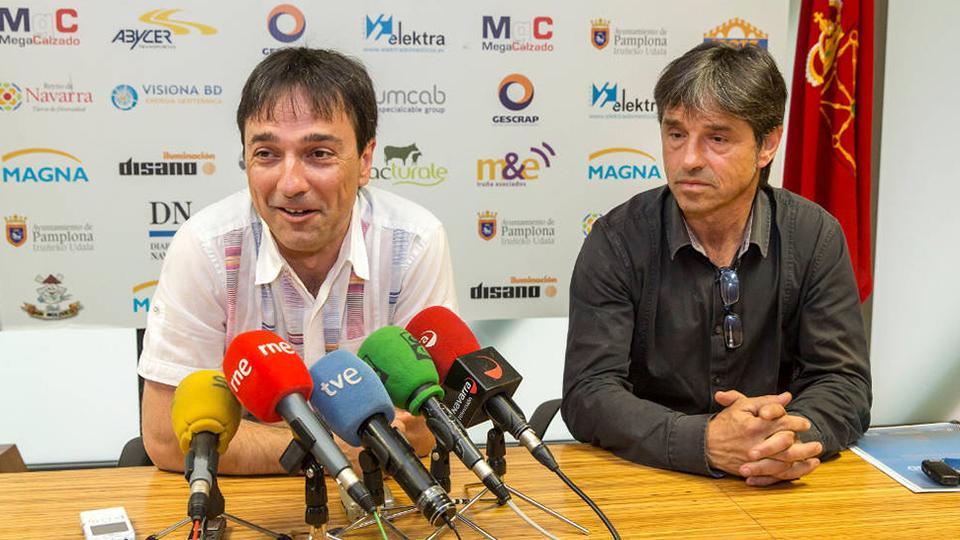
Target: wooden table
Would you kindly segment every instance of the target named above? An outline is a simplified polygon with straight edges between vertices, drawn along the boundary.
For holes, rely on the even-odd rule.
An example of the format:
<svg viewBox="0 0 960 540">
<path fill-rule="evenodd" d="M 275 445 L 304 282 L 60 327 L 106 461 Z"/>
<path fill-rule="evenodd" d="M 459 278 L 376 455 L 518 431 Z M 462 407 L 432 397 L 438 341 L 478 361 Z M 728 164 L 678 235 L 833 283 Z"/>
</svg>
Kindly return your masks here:
<svg viewBox="0 0 960 540">
<path fill-rule="evenodd" d="M 788 538 L 863 537 L 930 538 L 955 537 L 960 515 L 960 493 L 914 494 L 848 451 L 800 481 L 768 488 L 751 488 L 733 477 L 717 480 L 649 468 L 624 461 L 602 450 L 578 443 L 551 446 L 565 473 L 595 500 L 617 527 L 624 539 L 653 537 L 714 538 Z M 0 538 L 80 538 L 79 511 L 123 505 L 141 539 L 183 518 L 188 494 L 183 476 L 148 467 L 0 474 Z M 303 534 L 304 479 L 293 477 L 220 477 L 228 512 L 278 532 Z M 522 448 L 509 448 L 507 483 L 590 529 L 592 538 L 609 537 L 601 522 L 557 477 L 535 462 Z M 486 505 L 470 514 L 476 522 L 498 538 L 541 538 L 508 509 Z M 518 501 L 525 512 L 560 538 L 584 538 L 576 530 Z M 424 538 L 431 530 L 423 518 L 408 516 L 396 522 L 412 538 Z M 329 482 L 331 526 L 347 523 L 333 484 Z M 461 487 L 473 479 L 465 469 L 452 462 L 454 495 L 462 494 Z M 231 524 L 227 538 L 266 538 Z M 378 538 L 372 528 L 346 538 Z M 461 524 L 463 538 L 479 537 Z M 185 528 L 165 538 L 186 538 Z M 400 489 L 389 481 L 396 496 L 405 499 Z"/>
</svg>

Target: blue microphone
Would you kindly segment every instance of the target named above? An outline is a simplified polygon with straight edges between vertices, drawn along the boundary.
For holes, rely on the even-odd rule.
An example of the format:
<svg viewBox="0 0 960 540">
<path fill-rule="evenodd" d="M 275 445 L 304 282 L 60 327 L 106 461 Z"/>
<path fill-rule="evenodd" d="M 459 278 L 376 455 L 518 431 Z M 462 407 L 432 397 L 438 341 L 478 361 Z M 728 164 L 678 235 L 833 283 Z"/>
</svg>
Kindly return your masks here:
<svg viewBox="0 0 960 540">
<path fill-rule="evenodd" d="M 338 350 L 325 355 L 309 369 L 314 385 L 310 402 L 333 432 L 349 444 L 366 448 L 377 458 L 383 470 L 392 476 L 431 524 L 437 525 L 444 522 L 448 524 L 456 511 L 454 504 L 444 490 L 428 472 L 409 443 L 400 432 L 390 425 L 395 416 L 395 411 L 387 391 L 372 368 L 348 351 Z"/>
</svg>

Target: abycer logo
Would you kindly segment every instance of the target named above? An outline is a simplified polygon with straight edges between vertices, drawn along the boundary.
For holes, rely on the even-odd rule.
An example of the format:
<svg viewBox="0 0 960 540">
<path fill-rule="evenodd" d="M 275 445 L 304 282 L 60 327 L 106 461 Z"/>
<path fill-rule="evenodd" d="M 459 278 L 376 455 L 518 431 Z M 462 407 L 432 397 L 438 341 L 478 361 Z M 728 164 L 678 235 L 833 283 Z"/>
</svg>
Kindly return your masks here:
<svg viewBox="0 0 960 540">
<path fill-rule="evenodd" d="M 48 148 L 26 148 L 3 154 L 0 160 L 3 164 L 3 184 L 14 183 L 18 184 L 27 183 L 40 184 L 89 182 L 89 178 L 80 159 L 69 153 L 59 150 Z M 21 165 L 14 165 L 9 163 L 14 161 L 18 162 L 26 157 L 37 155 L 44 156 L 43 162 Z"/>
</svg>

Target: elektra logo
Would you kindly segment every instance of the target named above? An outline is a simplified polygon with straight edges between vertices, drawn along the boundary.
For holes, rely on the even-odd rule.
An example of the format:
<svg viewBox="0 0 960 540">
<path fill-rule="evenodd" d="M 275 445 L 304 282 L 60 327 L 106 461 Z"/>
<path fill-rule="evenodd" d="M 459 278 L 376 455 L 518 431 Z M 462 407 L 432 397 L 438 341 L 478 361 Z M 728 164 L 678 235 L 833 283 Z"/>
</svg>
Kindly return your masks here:
<svg viewBox="0 0 960 540">
<path fill-rule="evenodd" d="M 74 35 L 78 30 L 78 13 L 76 9 L 70 8 L 61 8 L 51 12 L 39 11 L 34 8 L 16 8 L 0 7 L 0 45 L 12 45 L 21 48 L 29 46 L 80 46 L 80 39 Z"/>
<path fill-rule="evenodd" d="M 69 81 L 63 83 L 55 82 L 47 82 L 37 85 L 25 85 L 21 87 L 12 83 L 0 83 L 0 109 L 7 110 L 16 110 L 22 103 L 27 103 L 33 112 L 85 112 L 87 104 L 93 103 L 92 92 L 81 90 L 75 87 L 74 82 Z"/>
<path fill-rule="evenodd" d="M 116 108 L 124 111 L 128 111 L 140 105 L 188 106 L 193 105 L 218 105 L 222 103 L 223 86 L 215 84 L 168 83 L 154 83 L 135 86 L 126 84 L 117 85 L 111 92 L 111 101 Z"/>
<path fill-rule="evenodd" d="M 501 53 L 514 52 L 550 52 L 554 50 L 554 46 L 550 41 L 553 37 L 553 18 L 546 16 L 538 16 L 530 20 L 521 20 L 507 16 L 494 17 L 490 16 L 482 16 L 482 50 Z"/>
<path fill-rule="evenodd" d="M 413 143 L 405 146 L 385 146 L 383 151 L 384 161 L 384 166 L 371 168 L 371 178 L 375 180 L 382 180 L 389 181 L 394 185 L 412 185 L 424 187 L 434 186 L 445 181 L 448 175 L 448 168 L 431 161 L 421 161 L 422 153 L 417 144 Z"/>
<path fill-rule="evenodd" d="M 83 307 L 79 301 L 71 302 L 72 296 L 62 284 L 64 278 L 62 274 L 51 274 L 47 276 L 37 275 L 35 281 L 41 285 L 36 290 L 36 300 L 40 305 L 24 302 L 21 307 L 30 317 L 42 320 L 60 320 L 76 316 Z M 68 303 L 66 308 L 62 307 L 63 303 Z"/>
<path fill-rule="evenodd" d="M 527 76 L 517 73 L 512 73 L 503 78 L 498 87 L 498 97 L 502 106 L 510 111 L 516 112 L 521 111 L 529 107 L 533 100 L 535 92 L 533 84 Z M 536 115 L 517 115 L 494 115 L 491 121 L 495 124 L 533 125 L 539 122 L 540 117 Z"/>
<path fill-rule="evenodd" d="M 445 51 L 446 36 L 441 33 L 433 33 L 410 28 L 409 24 L 405 29 L 403 22 L 391 15 L 381 13 L 375 16 L 365 15 L 364 20 L 364 39 L 369 46 L 364 46 L 364 51 L 371 52 L 418 52 L 437 53 Z"/>
<path fill-rule="evenodd" d="M 554 149 L 546 142 L 542 142 L 540 147 L 529 147 L 530 154 L 522 159 L 517 152 L 507 152 L 501 159 L 477 159 L 476 181 L 478 186 L 485 187 L 526 187 L 528 181 L 538 180 L 542 169 L 551 168 L 551 162 L 550 158 L 556 156 Z"/>
<path fill-rule="evenodd" d="M 617 55 L 627 55 L 666 56 L 668 44 L 668 31 L 664 28 L 628 28 L 616 26 L 611 30 L 609 19 L 592 19 L 591 24 L 591 42 L 595 49 L 602 50 L 612 43 L 612 54 Z"/>
<path fill-rule="evenodd" d="M 28 148 L 5 153 L 0 159 L 3 163 L 3 183 L 30 183 L 37 184 L 89 182 L 89 178 L 80 159 L 73 155 L 63 151 L 49 148 Z M 28 165 L 14 166 L 7 164 L 12 161 L 19 161 L 27 156 L 41 155 L 45 158 L 39 164 L 35 161 Z M 24 158 L 29 162 L 32 158 Z"/>
<path fill-rule="evenodd" d="M 663 180 L 662 174 L 654 156 L 636 148 L 619 148 L 607 148 L 599 150 L 589 155 L 587 176 L 588 180 Z"/>
<path fill-rule="evenodd" d="M 182 11 L 181 9 L 165 9 L 161 8 L 147 12 L 140 16 L 138 20 L 148 25 L 161 27 L 159 29 L 149 28 L 121 28 L 110 42 L 128 45 L 130 50 L 137 48 L 160 49 L 172 49 L 177 48 L 173 41 L 178 41 L 184 36 L 196 34 L 207 36 L 217 34 L 218 30 L 212 26 L 184 19 L 178 14 L 176 19 L 171 17 Z"/>
<path fill-rule="evenodd" d="M 601 111 L 597 113 L 591 113 L 589 118 L 618 119 L 652 117 L 656 115 L 656 102 L 652 99 L 633 96 L 628 97 L 626 89 L 617 83 L 607 82 L 593 84 L 591 92 L 591 104 L 594 111 Z"/>
<path fill-rule="evenodd" d="M 211 175 L 216 171 L 215 160 L 215 154 L 204 152 L 173 152 L 163 151 L 162 156 L 162 161 L 134 161 L 132 157 L 118 164 L 120 176 L 196 176 L 200 171 L 205 175 Z"/>
<path fill-rule="evenodd" d="M 744 20 L 739 18 L 733 18 L 718 26 L 704 33 L 704 41 L 716 41 L 735 46 L 753 45 L 765 49 L 768 47 L 768 34 L 755 26 Z"/>
<path fill-rule="evenodd" d="M 399 114 L 421 114 L 425 115 L 436 114 L 442 114 L 446 112 L 445 104 L 447 99 L 446 92 L 441 89 L 435 83 L 429 88 L 397 89 L 381 90 L 377 96 L 378 112 L 382 114 L 394 113 Z"/>
<path fill-rule="evenodd" d="M 482 282 L 475 286 L 470 288 L 470 299 L 475 300 L 498 299 L 533 299 L 545 296 L 549 298 L 555 297 L 558 291 L 557 287 L 558 279 L 550 276 L 536 277 L 514 277 L 510 278 L 509 284 L 486 285 Z"/>
</svg>

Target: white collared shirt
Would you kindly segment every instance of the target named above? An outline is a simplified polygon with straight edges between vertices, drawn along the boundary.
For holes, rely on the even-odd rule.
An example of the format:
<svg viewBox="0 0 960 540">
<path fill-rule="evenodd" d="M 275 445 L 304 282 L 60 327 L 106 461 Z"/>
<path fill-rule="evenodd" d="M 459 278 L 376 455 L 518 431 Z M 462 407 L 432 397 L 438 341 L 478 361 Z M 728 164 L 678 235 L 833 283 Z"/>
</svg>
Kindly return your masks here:
<svg viewBox="0 0 960 540">
<path fill-rule="evenodd" d="M 156 291 L 153 295 L 138 373 L 146 379 L 173 386 L 196 369 L 220 369 L 224 352 L 231 339 L 244 331 L 263 329 L 273 331 L 294 345 L 308 366 L 337 346 L 355 352 L 368 334 L 384 325 L 405 325 L 419 310 L 435 304 L 457 309 L 448 243 L 442 224 L 427 210 L 396 195 L 374 188 L 360 189 L 338 257 L 314 298 L 279 252 L 274 239 L 254 209 L 246 189 L 199 211 L 180 228 L 168 249 Z"/>
</svg>

